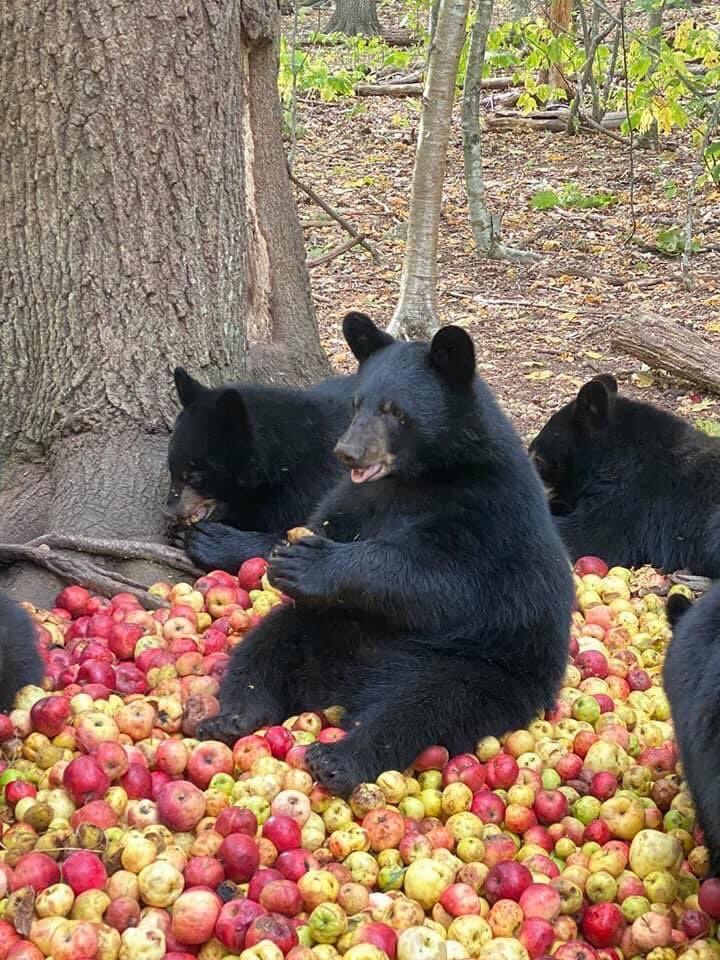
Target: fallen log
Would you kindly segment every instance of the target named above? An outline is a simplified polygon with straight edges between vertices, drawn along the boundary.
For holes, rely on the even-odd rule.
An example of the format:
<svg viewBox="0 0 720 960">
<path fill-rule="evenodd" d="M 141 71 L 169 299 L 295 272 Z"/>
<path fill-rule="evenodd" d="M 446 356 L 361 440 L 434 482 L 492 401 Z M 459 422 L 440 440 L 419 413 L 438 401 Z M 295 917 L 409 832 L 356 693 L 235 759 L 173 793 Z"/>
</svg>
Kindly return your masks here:
<svg viewBox="0 0 720 960">
<path fill-rule="evenodd" d="M 355 88 L 356 96 L 384 96 L 393 97 L 422 96 L 424 85 L 419 82 L 407 82 L 403 83 L 392 83 L 358 84 Z M 510 75 L 483 79 L 481 83 L 482 89 L 495 90 L 504 90 L 512 86 L 513 79 Z"/>
<path fill-rule="evenodd" d="M 672 321 L 653 316 L 640 316 L 615 322 L 611 330 L 611 342 L 613 346 L 644 362 L 653 369 L 663 371 L 714 394 L 720 395 L 720 350 L 692 331 Z"/>
<path fill-rule="evenodd" d="M 552 132 L 566 132 L 570 113 L 568 108 L 562 107 L 555 110 L 537 111 L 529 114 L 509 113 L 499 113 L 486 119 L 487 128 L 498 130 L 505 130 L 520 127 L 548 130 Z M 605 130 L 614 130 L 619 128 L 625 120 L 626 116 L 624 112 L 607 113 L 600 125 Z M 582 117 L 579 120 L 581 127 L 592 129 L 591 125 L 586 125 Z"/>
</svg>

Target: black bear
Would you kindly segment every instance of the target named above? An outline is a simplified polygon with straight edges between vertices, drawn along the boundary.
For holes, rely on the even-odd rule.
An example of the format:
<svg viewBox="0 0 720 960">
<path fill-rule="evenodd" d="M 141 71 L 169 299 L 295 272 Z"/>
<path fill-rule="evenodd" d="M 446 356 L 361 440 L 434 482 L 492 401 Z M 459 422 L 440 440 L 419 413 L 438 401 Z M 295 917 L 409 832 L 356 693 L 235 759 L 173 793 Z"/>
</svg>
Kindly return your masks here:
<svg viewBox="0 0 720 960">
<path fill-rule="evenodd" d="M 430 343 L 395 341 L 361 314 L 345 317 L 344 336 L 362 362 L 353 398 L 354 418 L 335 450 L 347 473 L 320 503 L 307 524 L 315 534 L 292 545 L 279 545 L 271 555 L 270 579 L 295 602 L 275 609 L 234 651 L 220 693 L 221 713 L 203 723 L 200 736 L 228 742 L 299 711 L 337 704 L 344 706 L 347 737 L 333 744 L 314 743 L 306 756 L 315 778 L 340 793 L 388 768 L 404 769 L 427 744 L 442 742 L 454 753 L 471 750 L 478 738 L 521 727 L 553 701 L 566 665 L 573 589 L 569 561 L 551 519 L 541 483 L 520 441 L 483 381 L 476 377 L 472 339 L 458 327 L 441 328 Z"/>
<path fill-rule="evenodd" d="M 29 683 L 39 685 L 43 680 L 44 668 L 36 645 L 36 632 L 29 616 L 21 607 L 0 593 L 0 711 L 6 712 L 12 708 L 16 692 Z"/>
<path fill-rule="evenodd" d="M 545 484 L 556 523 L 573 561 L 582 555 L 598 555 L 613 565 L 634 566 L 648 563 L 669 572 L 684 568 L 709 577 L 720 577 L 720 440 L 706 435 L 678 417 L 652 405 L 619 395 L 614 377 L 602 374 L 584 385 L 575 399 L 553 415 L 530 445 L 530 453 Z"/>
<path fill-rule="evenodd" d="M 274 544 L 292 527 L 302 523 L 342 471 L 333 454 L 334 445 L 349 423 L 352 415 L 350 399 L 355 376 L 334 377 L 306 390 L 258 385 L 238 385 L 207 389 L 181 368 L 175 369 L 175 385 L 182 406 L 169 444 L 168 463 L 172 481 L 165 512 L 173 519 L 200 521 L 212 515 L 214 522 L 198 522 L 185 535 L 185 549 L 198 566 L 208 569 L 225 569 L 234 573 L 246 558 L 267 555 Z"/>
<path fill-rule="evenodd" d="M 710 871 L 713 876 L 720 875 L 720 753 L 717 746 L 720 741 L 720 702 L 717 697 L 720 680 L 720 586 L 716 586 L 694 605 L 680 594 L 668 597 L 667 614 L 673 628 L 673 636 L 667 652 L 663 672 L 664 685 L 670 704 L 676 739 L 687 782 L 694 800 L 699 823 L 705 833 L 705 842 L 710 854 Z"/>
</svg>

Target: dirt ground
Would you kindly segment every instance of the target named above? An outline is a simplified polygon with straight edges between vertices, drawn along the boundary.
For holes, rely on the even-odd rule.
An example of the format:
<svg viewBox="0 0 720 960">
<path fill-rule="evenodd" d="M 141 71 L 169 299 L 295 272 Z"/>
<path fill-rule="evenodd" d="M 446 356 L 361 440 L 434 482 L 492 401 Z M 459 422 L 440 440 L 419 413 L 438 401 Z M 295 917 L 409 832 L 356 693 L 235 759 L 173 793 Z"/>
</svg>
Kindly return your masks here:
<svg viewBox="0 0 720 960">
<path fill-rule="evenodd" d="M 526 439 L 589 377 L 604 370 L 617 374 L 623 391 L 659 403 L 693 420 L 720 418 L 720 398 L 707 397 L 694 388 L 648 371 L 639 361 L 610 350 L 610 325 L 630 316 L 664 316 L 720 344 L 720 189 L 707 189 L 696 198 L 694 234 L 703 251 L 691 257 L 691 290 L 684 284 L 678 259 L 650 251 L 658 230 L 685 222 L 686 199 L 696 155 L 686 134 L 663 139 L 660 153 L 636 150 L 632 207 L 629 150 L 605 135 L 538 132 L 486 132 L 484 144 L 486 187 L 491 208 L 502 217 L 503 242 L 542 254 L 541 262 L 530 266 L 484 260 L 475 255 L 466 210 L 458 104 L 450 144 L 439 250 L 439 298 L 443 322 L 462 323 L 474 337 L 481 371 Z M 390 318 L 397 298 L 420 105 L 419 98 L 380 98 L 345 99 L 328 104 L 301 97 L 295 172 L 366 235 L 382 258 L 378 265 L 361 246 L 310 271 L 323 344 L 338 371 L 352 366 L 338 324 L 347 309 L 363 309 L 384 325 Z M 531 198 L 539 189 L 557 189 L 572 181 L 588 193 L 611 192 L 618 202 L 601 210 L 532 210 Z M 310 258 L 340 245 L 348 237 L 302 194 L 297 195 Z M 717 22 L 715 0 L 693 8 L 697 20 Z"/>
</svg>

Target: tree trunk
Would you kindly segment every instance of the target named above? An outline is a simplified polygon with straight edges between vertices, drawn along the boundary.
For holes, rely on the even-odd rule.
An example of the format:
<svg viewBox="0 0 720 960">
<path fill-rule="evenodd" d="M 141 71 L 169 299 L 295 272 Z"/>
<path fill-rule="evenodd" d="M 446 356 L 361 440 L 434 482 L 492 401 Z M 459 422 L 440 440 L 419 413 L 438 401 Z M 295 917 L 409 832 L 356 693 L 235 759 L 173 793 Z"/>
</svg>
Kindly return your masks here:
<svg viewBox="0 0 720 960">
<path fill-rule="evenodd" d="M 409 339 L 430 337 L 439 325 L 437 302 L 437 248 L 445 170 L 459 60 L 465 40 L 469 0 L 441 0 L 426 78 L 412 185 L 406 244 L 400 288 L 399 302 L 388 329 L 391 334 Z"/>
<path fill-rule="evenodd" d="M 371 36 L 381 34 L 381 26 L 377 15 L 376 0 L 336 0 L 335 10 L 324 29 L 326 33 L 341 33 L 351 36 L 360 35 Z"/>
<path fill-rule="evenodd" d="M 559 36 L 570 33 L 572 29 L 572 16 L 573 0 L 551 0 L 549 14 L 549 24 L 552 32 L 555 36 Z M 559 68 L 560 64 L 552 64 L 550 68 L 548 82 L 553 89 L 569 90 L 569 85 L 567 79 Z"/>
<path fill-rule="evenodd" d="M 0 484 L 0 542 L 18 542 L 52 531 L 99 537 L 162 539 L 167 437 L 176 411 L 171 369 L 179 363 L 210 384 L 245 377 L 298 383 L 319 378 L 328 370 L 315 328 L 301 231 L 287 174 L 281 136 L 281 110 L 276 91 L 278 12 L 276 0 L 187 1 L 180 5 L 126 0 L 57 0 L 52 5 L 4 0 L 0 14 L 0 294 L 0 450 L 8 458 Z M 50 599 L 48 578 L 21 578 L 18 592 L 40 603 Z"/>
<path fill-rule="evenodd" d="M 526 261 L 538 260 L 537 256 L 531 253 L 507 247 L 501 243 L 499 221 L 488 208 L 485 193 L 482 160 L 482 137 L 480 123 L 480 107 L 482 92 L 482 77 L 487 39 L 493 12 L 493 0 L 477 0 L 476 15 L 471 34 L 463 94 L 462 111 L 464 161 L 464 171 L 470 219 L 474 240 L 478 254 L 491 259 Z"/>
<path fill-rule="evenodd" d="M 651 64 L 646 76 L 646 80 L 650 81 L 657 68 L 660 56 L 663 24 L 664 0 L 657 0 L 648 10 L 648 28 L 647 47 L 651 57 Z M 638 137 L 638 145 L 647 149 L 659 149 L 659 133 L 657 121 L 653 120 L 649 128 Z"/>
</svg>

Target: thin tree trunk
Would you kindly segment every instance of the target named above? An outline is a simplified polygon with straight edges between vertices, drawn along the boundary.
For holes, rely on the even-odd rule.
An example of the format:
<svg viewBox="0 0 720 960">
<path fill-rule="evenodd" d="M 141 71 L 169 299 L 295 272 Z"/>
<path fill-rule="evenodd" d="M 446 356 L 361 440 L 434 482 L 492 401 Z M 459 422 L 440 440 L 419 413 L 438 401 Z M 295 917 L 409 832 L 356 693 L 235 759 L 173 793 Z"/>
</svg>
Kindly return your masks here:
<svg viewBox="0 0 720 960">
<path fill-rule="evenodd" d="M 648 10 L 648 40 L 647 45 L 651 58 L 651 64 L 645 79 L 650 80 L 656 70 L 659 61 L 662 32 L 663 17 L 665 2 L 657 0 Z M 653 120 L 649 128 L 638 137 L 638 145 L 644 148 L 657 149 L 659 145 L 659 134 L 657 122 Z"/>
<path fill-rule="evenodd" d="M 400 288 L 399 302 L 388 329 L 393 335 L 408 338 L 428 338 L 439 325 L 437 302 L 437 246 L 447 154 L 459 60 L 465 40 L 469 0 L 441 0 L 425 86 L 412 184 L 406 246 Z"/>
<path fill-rule="evenodd" d="M 573 0 L 551 0 L 549 16 L 549 22 L 552 33 L 556 36 L 561 36 L 570 32 L 572 28 L 572 16 Z M 548 82 L 553 89 L 569 90 L 569 83 L 557 64 L 552 64 L 550 68 Z"/>
<path fill-rule="evenodd" d="M 535 254 L 504 246 L 500 240 L 499 221 L 488 208 L 485 194 L 482 159 L 482 138 L 480 122 L 480 109 L 482 94 L 482 77 L 487 39 L 493 12 L 493 0 L 477 0 L 476 16 L 471 33 L 463 93 L 462 110 L 464 160 L 464 171 L 470 219 L 476 249 L 479 254 L 490 259 L 523 261 L 535 261 L 539 259 Z"/>
<path fill-rule="evenodd" d="M 377 15 L 376 0 L 336 0 L 335 10 L 324 29 L 325 33 L 341 33 L 351 36 L 360 35 L 371 36 L 381 34 L 381 26 Z"/>
<path fill-rule="evenodd" d="M 20 542 L 51 531 L 98 537 L 161 539 L 165 530 L 160 505 L 165 494 L 167 437 L 176 412 L 171 370 L 179 363 L 214 384 L 244 375 L 279 381 L 315 380 L 328 370 L 315 328 L 301 233 L 282 150 L 280 107 L 276 92 L 278 9 L 275 0 L 219 4 L 188 0 L 181 6 L 136 4 L 133 0 L 58 0 L 50 6 L 18 0 L 3 0 L 0 45 L 0 394 L 3 398 L 0 449 L 8 458 L 0 483 L 0 542 Z M 19 585 L 27 599 L 47 602 L 52 585 L 46 578 L 24 578 Z"/>
</svg>

